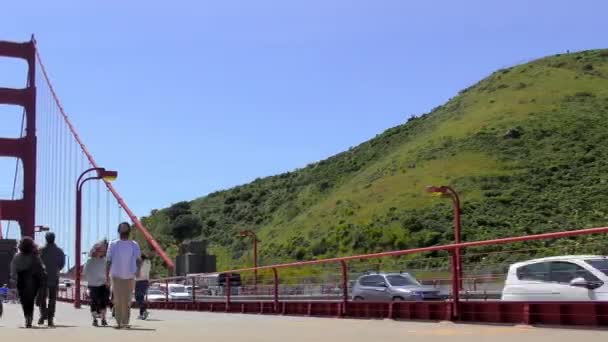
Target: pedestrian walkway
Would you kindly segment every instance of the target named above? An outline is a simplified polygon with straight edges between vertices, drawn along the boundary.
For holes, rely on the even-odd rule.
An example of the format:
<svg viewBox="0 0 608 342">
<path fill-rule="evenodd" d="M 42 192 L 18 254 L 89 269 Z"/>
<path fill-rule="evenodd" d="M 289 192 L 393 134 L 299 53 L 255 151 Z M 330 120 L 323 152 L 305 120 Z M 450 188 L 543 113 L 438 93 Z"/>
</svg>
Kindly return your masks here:
<svg viewBox="0 0 608 342">
<path fill-rule="evenodd" d="M 544 342 L 567 341 L 604 342 L 608 337 L 608 330 L 598 330 L 497 326 L 424 322 L 409 322 L 389 320 L 362 320 L 296 317 L 167 311 L 154 311 L 148 321 L 133 320 L 133 330 L 116 330 L 112 328 L 92 328 L 87 307 L 77 311 L 67 304 L 58 304 L 57 328 L 53 329 L 42 328 L 24 329 L 19 305 L 6 305 L 4 318 L 0 319 L 0 335 L 3 341 L 33 341 L 40 339 L 46 342 L 83 342 L 117 340 L 125 335 L 131 341 L 158 342 L 156 341 L 173 342 L 190 340 L 223 341 L 237 342 L 242 341 L 264 342 L 337 341 L 351 342 L 392 341 L 424 342 L 433 341 L 466 342 L 476 341 L 509 342 Z"/>
</svg>

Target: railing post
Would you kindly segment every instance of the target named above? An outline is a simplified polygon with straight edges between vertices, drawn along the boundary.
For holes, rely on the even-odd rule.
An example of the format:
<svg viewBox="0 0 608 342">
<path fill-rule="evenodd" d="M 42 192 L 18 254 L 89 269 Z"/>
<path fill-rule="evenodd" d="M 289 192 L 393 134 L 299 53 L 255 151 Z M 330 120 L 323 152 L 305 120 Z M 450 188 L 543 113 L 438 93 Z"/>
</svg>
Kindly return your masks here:
<svg viewBox="0 0 608 342">
<path fill-rule="evenodd" d="M 342 260 L 340 262 L 341 265 L 342 275 L 343 297 L 342 295 L 343 304 L 342 315 L 346 315 L 347 311 L 348 299 L 348 267 L 346 261 Z"/>
<path fill-rule="evenodd" d="M 274 313 L 278 312 L 279 306 L 279 295 L 278 282 L 279 282 L 277 269 L 273 267 L 272 269 L 273 273 L 273 282 L 274 290 L 273 288 L 274 304 Z"/>
<path fill-rule="evenodd" d="M 195 303 L 196 303 L 196 277 L 192 277 L 192 302 Z"/>
<path fill-rule="evenodd" d="M 455 319 L 456 321 L 459 317 L 460 291 L 459 292 L 460 286 L 460 280 L 458 262 L 459 262 L 458 258 L 458 254 L 456 250 L 452 250 L 452 255 L 451 259 L 452 267 L 452 303 L 453 309 L 452 311 L 454 320 Z"/>
<path fill-rule="evenodd" d="M 228 312 L 230 304 L 231 298 L 231 286 L 230 281 L 231 276 L 230 273 L 226 273 L 225 275 L 226 281 L 226 311 Z"/>
<path fill-rule="evenodd" d="M 165 302 L 168 303 L 169 301 L 169 280 L 165 280 L 165 287 L 166 285 L 165 292 Z"/>
</svg>

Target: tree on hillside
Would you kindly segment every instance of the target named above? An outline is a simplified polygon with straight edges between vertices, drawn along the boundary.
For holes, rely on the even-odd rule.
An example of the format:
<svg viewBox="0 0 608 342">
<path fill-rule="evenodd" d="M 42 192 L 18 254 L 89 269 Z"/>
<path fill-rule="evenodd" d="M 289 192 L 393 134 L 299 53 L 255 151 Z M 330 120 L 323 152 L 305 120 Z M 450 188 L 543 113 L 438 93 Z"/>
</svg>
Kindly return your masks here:
<svg viewBox="0 0 608 342">
<path fill-rule="evenodd" d="M 176 218 L 174 222 L 171 224 L 170 229 L 172 237 L 180 243 L 188 239 L 191 239 L 200 235 L 202 231 L 202 225 L 200 221 L 196 216 L 189 214 L 185 215 L 182 215 Z"/>
<path fill-rule="evenodd" d="M 176 220 L 179 216 L 186 215 L 190 214 L 190 203 L 186 201 L 182 201 L 172 205 L 168 208 L 167 208 L 165 212 L 168 217 L 172 221 Z"/>
</svg>

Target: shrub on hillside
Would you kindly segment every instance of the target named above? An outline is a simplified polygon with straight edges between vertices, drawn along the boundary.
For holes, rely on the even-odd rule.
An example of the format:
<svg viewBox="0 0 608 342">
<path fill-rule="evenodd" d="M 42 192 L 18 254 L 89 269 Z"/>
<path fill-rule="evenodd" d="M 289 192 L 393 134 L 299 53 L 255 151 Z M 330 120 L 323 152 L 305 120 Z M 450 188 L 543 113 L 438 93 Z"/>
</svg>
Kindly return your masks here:
<svg viewBox="0 0 608 342">
<path fill-rule="evenodd" d="M 202 230 L 202 225 L 200 221 L 197 216 L 191 215 L 182 215 L 177 218 L 174 223 L 170 226 L 171 234 L 174 239 L 180 242 L 196 237 L 200 235 Z"/>
<path fill-rule="evenodd" d="M 582 92 L 578 92 L 574 95 L 577 97 L 594 97 L 594 94 L 590 92 L 586 91 L 580 91 Z"/>
<path fill-rule="evenodd" d="M 514 86 L 514 89 L 519 90 L 526 88 L 528 86 L 525 83 L 521 82 L 520 82 Z"/>
</svg>

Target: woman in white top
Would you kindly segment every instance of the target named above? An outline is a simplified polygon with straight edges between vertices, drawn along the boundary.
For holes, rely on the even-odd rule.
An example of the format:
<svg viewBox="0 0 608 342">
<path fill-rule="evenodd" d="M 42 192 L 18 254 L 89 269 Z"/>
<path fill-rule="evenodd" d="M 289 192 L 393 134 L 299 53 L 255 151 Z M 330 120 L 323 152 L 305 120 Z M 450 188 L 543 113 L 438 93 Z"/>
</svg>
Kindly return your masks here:
<svg viewBox="0 0 608 342">
<path fill-rule="evenodd" d="M 108 324 L 106 318 L 106 310 L 110 303 L 110 291 L 106 274 L 106 256 L 108 245 L 108 241 L 104 240 L 93 246 L 88 259 L 84 267 L 84 278 L 88 285 L 90 301 L 90 307 L 93 318 L 93 326 L 98 326 L 98 318 L 101 318 L 101 326 L 107 326 Z"/>
<path fill-rule="evenodd" d="M 151 263 L 149 258 L 143 252 L 141 255 L 142 264 L 141 265 L 140 271 L 136 279 L 135 290 L 135 298 L 139 308 L 140 314 L 138 318 L 144 320 L 148 318 L 148 313 L 146 303 L 146 296 L 149 285 L 149 280 L 151 267 Z"/>
</svg>

